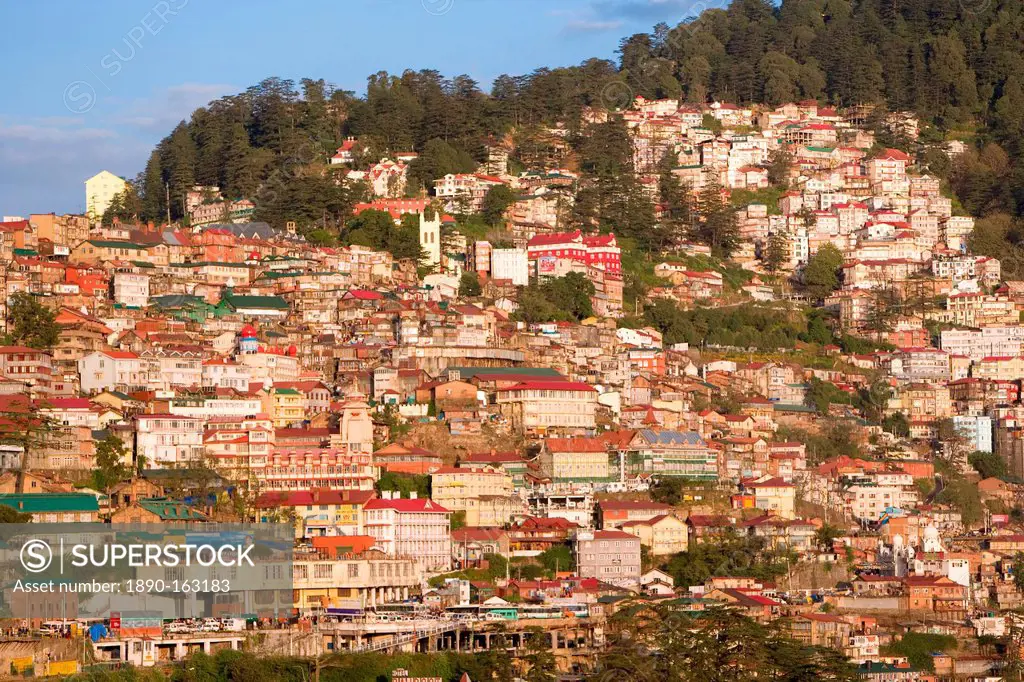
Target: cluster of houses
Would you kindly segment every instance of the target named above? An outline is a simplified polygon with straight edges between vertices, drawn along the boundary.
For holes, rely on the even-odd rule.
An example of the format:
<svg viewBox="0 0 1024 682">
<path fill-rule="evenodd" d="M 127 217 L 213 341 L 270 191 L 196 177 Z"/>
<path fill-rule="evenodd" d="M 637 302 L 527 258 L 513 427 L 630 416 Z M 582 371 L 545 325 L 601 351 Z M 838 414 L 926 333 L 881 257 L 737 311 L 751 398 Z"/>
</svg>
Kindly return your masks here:
<svg viewBox="0 0 1024 682">
<path fill-rule="evenodd" d="M 438 177 L 431 198 L 405 196 L 410 151 L 362 168 L 356 139 L 346 141 L 329 162 L 372 189 L 373 199 L 354 209 L 384 211 L 403 229 L 419 229 L 420 263 L 362 246 L 314 247 L 289 223 L 281 229 L 251 221 L 251 204 L 224 199 L 216 187 L 198 187 L 187 196 L 190 226 L 102 224 L 95 217 L 40 214 L 0 222 L 0 299 L 26 292 L 54 312 L 61 336 L 54 347 L 0 346 L 0 412 L 6 435 L 38 430 L 35 438 L 6 438 L 0 452 L 0 502 L 39 521 L 205 523 L 229 518 L 292 524 L 299 553 L 294 570 L 294 609 L 365 608 L 415 598 L 437 605 L 465 605 L 465 601 L 572 599 L 611 607 L 625 596 L 681 599 L 692 611 L 727 604 L 762 622 L 782 619 L 800 642 L 836 648 L 858 663 L 866 680 L 931 680 L 903 658 L 880 656 L 880 649 L 920 623 L 961 638 L 1000 630 L 1002 618 L 982 616 L 991 603 L 1010 610 L 1021 605 L 1012 573 L 1024 536 L 1014 534 L 1010 511 L 1024 502 L 1024 487 L 995 477 L 979 482 L 985 521 L 965 523 L 961 509 L 937 497 L 933 442 L 947 423 L 956 435 L 938 450 L 967 474 L 969 453 L 997 453 L 1015 476 L 1024 477 L 1022 286 L 1002 282 L 999 260 L 971 255 L 965 247 L 972 219 L 955 215 L 939 184 L 902 151 L 874 151 L 860 109 L 841 112 L 808 101 L 759 112 L 720 102 L 701 107 L 638 99 L 625 114 L 643 187 L 651 187 L 665 154 L 676 155 L 675 173 L 696 191 L 715 182 L 726 192 L 770 190 L 768 168 L 783 150 L 791 155 L 787 190 L 740 210 L 742 245 L 734 261 L 760 275 L 768 241 L 782 233 L 788 246 L 783 271 L 797 275 L 824 243 L 843 252 L 842 285 L 828 300 L 848 334 L 872 335 L 888 349 L 860 355 L 825 346 L 816 362 L 745 358 L 666 344 L 657 328 L 617 328 L 623 312 L 623 254 L 615 235 L 584 233 L 565 224 L 578 176 L 560 166 L 562 138 L 552 130 L 549 165 L 510 176 L 507 151 L 495 147 L 479 172 Z M 753 539 L 803 572 L 773 581 L 714 574 L 701 585 L 675 584 L 669 560 L 704 544 Z M 777 293 L 756 277 L 737 291 L 718 272 L 667 256 L 653 271 L 666 284 L 647 293 L 687 304 L 772 299 Z M 527 325 L 515 317 L 521 286 L 578 272 L 594 284 L 592 319 Z M 823 455 L 793 433 L 817 433 L 824 421 L 810 393 L 822 381 L 851 398 L 826 416 L 847 423 L 859 457 Z M 488 192 L 500 184 L 517 192 L 507 214 L 509 241 L 468 238 L 452 216 L 479 211 Z M 915 314 L 903 312 L 885 329 L 867 329 L 882 288 L 944 302 Z M 110 438 L 123 444 L 122 479 L 101 490 L 89 487 L 99 445 Z M 879 414 L 905 417 L 904 434 L 865 422 L 853 400 L 880 383 L 888 389 Z M 100 214 L 120 189 L 106 172 L 86 185 L 91 214 Z M 961 675 L 995 659 L 935 655 L 935 669 Z M 428 579 L 456 571 L 471 576 L 469 590 L 429 589 Z M 544 579 L 524 579 L 520 572 L 551 556 L 567 558 Z M 464 273 L 477 275 L 481 295 L 459 295 Z M 508 576 L 482 578 L 498 556 L 507 559 Z"/>
</svg>

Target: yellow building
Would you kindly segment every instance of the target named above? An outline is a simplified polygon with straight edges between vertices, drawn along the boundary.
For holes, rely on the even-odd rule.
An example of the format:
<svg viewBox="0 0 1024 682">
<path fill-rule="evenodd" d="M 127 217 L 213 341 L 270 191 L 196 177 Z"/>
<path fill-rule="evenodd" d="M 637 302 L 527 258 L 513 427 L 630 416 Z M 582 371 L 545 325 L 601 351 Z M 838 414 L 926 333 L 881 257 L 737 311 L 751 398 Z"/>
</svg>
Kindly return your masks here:
<svg viewBox="0 0 1024 682">
<path fill-rule="evenodd" d="M 603 441 L 587 438 L 549 438 L 545 442 L 539 461 L 542 471 L 556 483 L 565 482 L 581 483 L 604 482 L 609 479 L 609 457 Z"/>
<path fill-rule="evenodd" d="M 263 409 L 272 419 L 276 428 L 283 428 L 305 420 L 304 397 L 298 390 L 287 388 L 277 388 L 271 387 L 263 392 L 261 399 L 263 405 Z"/>
<path fill-rule="evenodd" d="M 514 489 L 512 477 L 503 471 L 488 467 L 470 468 L 443 467 L 431 474 L 431 499 L 451 511 L 465 511 L 477 506 L 474 502 L 483 497 L 509 497 L 513 495 Z"/>
<path fill-rule="evenodd" d="M 775 514 L 786 519 L 796 519 L 795 508 L 795 486 L 777 477 L 763 476 L 757 479 L 741 481 L 740 486 L 745 497 L 753 496 L 755 507 L 764 511 Z"/>
<path fill-rule="evenodd" d="M 669 555 L 687 551 L 688 545 L 688 529 L 684 521 L 672 515 L 659 515 L 647 520 L 628 521 L 620 525 L 618 529 L 640 538 L 641 544 L 649 548 L 652 555 L 657 556 Z"/>
<path fill-rule="evenodd" d="M 115 196 L 125 190 L 127 183 L 124 179 L 105 170 L 98 173 L 85 181 L 86 199 L 86 212 L 90 219 L 95 220 L 101 219 Z"/>
</svg>

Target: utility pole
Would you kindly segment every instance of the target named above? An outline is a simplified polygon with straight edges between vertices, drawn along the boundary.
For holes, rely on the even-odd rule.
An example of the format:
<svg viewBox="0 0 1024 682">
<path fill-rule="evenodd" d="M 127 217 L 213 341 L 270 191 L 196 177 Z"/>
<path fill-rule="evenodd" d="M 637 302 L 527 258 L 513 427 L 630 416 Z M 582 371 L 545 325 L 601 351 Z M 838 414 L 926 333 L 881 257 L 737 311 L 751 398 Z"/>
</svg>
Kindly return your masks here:
<svg viewBox="0 0 1024 682">
<path fill-rule="evenodd" d="M 167 223 L 170 224 L 171 220 L 170 198 L 169 187 L 169 182 L 165 182 L 165 193 L 166 213 Z"/>
</svg>

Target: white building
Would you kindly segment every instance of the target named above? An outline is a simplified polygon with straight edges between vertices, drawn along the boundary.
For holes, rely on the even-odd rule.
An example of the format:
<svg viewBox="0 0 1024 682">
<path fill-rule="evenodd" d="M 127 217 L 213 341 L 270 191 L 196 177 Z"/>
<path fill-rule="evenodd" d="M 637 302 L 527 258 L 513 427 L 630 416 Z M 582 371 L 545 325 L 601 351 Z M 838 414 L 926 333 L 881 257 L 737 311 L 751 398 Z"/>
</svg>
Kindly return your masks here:
<svg viewBox="0 0 1024 682">
<path fill-rule="evenodd" d="M 401 499 L 393 497 L 393 493 L 384 492 L 385 498 L 370 500 L 364 507 L 364 527 L 367 533 L 375 538 L 377 544 L 388 556 L 417 558 L 427 570 L 441 572 L 449 570 L 451 565 L 450 511 L 429 499 L 419 499 L 414 492 L 411 499 Z"/>
<path fill-rule="evenodd" d="M 148 305 L 150 292 L 149 281 L 149 275 L 127 271 L 115 272 L 113 280 L 114 290 L 114 302 L 131 308 L 143 308 Z"/>
<path fill-rule="evenodd" d="M 440 234 L 441 216 L 435 213 L 434 218 L 429 220 L 421 213 L 419 217 L 419 239 L 421 248 L 425 255 L 421 262 L 422 266 L 433 267 L 439 267 L 441 260 L 441 238 Z"/>
<path fill-rule="evenodd" d="M 493 249 L 490 254 L 490 260 L 491 278 L 498 280 L 509 280 L 516 286 L 526 286 L 529 282 L 529 264 L 527 250 L 519 248 L 508 248 L 506 249 Z"/>
<path fill-rule="evenodd" d="M 1016 326 L 987 326 L 976 330 L 962 329 L 943 330 L 940 334 L 940 345 L 943 351 L 951 355 L 967 356 L 975 363 L 986 357 L 1016 357 L 1021 355 L 1024 347 L 1024 327 Z"/>
<path fill-rule="evenodd" d="M 954 428 L 961 437 L 968 441 L 971 450 L 989 453 L 993 452 L 993 422 L 990 416 L 954 416 L 952 419 Z"/>
<path fill-rule="evenodd" d="M 146 363 L 132 351 L 94 351 L 78 361 L 81 390 L 86 393 L 93 393 L 109 389 L 114 390 L 145 390 L 147 383 Z"/>
<path fill-rule="evenodd" d="M 201 385 L 205 388 L 227 388 L 247 392 L 252 375 L 248 366 L 241 365 L 226 357 L 218 357 L 203 362 L 201 373 Z"/>
<path fill-rule="evenodd" d="M 204 419 L 173 414 L 141 414 L 135 416 L 136 436 L 136 455 L 144 457 L 147 465 L 152 468 L 171 468 L 184 467 L 201 459 L 204 452 L 203 440 L 204 426 Z"/>
</svg>

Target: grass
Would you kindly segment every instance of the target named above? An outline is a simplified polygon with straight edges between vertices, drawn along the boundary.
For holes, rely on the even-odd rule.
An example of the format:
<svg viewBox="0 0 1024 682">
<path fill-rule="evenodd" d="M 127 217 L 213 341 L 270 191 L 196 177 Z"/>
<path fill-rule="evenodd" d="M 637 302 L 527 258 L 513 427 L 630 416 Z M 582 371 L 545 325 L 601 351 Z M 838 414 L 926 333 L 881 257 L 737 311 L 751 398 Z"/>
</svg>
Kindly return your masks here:
<svg viewBox="0 0 1024 682">
<path fill-rule="evenodd" d="M 756 190 L 748 190 L 740 189 L 732 190 L 730 198 L 730 203 L 737 208 L 741 208 L 751 204 L 764 204 L 768 207 L 768 214 L 777 215 L 781 213 L 778 207 L 778 200 L 786 190 L 779 187 L 770 187 Z"/>
</svg>

